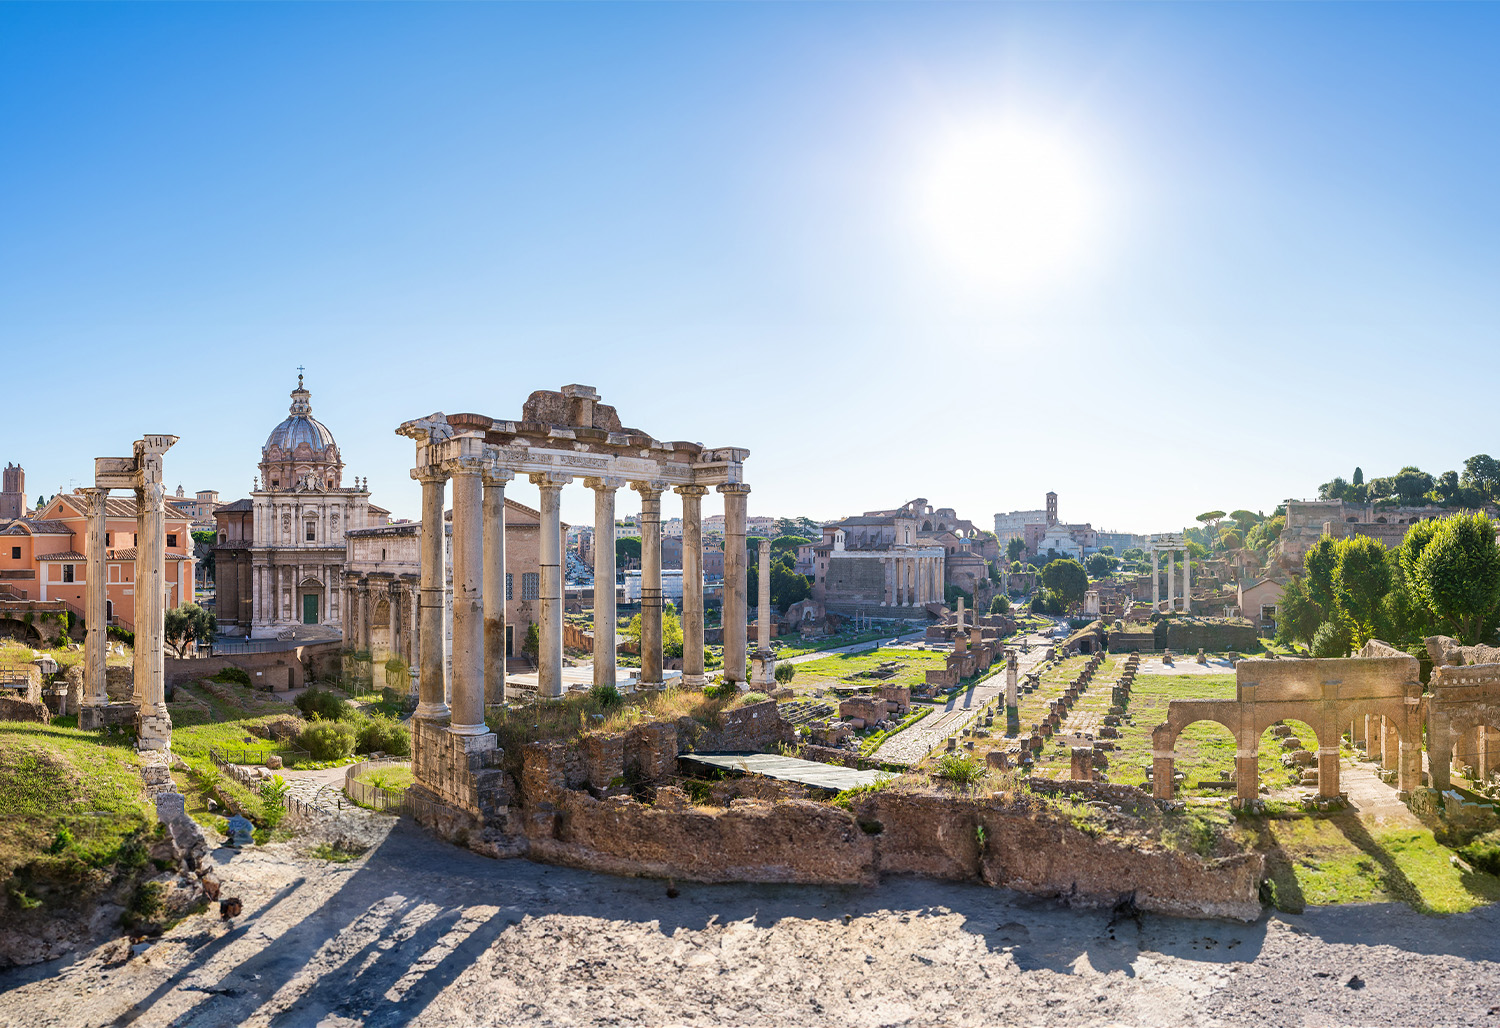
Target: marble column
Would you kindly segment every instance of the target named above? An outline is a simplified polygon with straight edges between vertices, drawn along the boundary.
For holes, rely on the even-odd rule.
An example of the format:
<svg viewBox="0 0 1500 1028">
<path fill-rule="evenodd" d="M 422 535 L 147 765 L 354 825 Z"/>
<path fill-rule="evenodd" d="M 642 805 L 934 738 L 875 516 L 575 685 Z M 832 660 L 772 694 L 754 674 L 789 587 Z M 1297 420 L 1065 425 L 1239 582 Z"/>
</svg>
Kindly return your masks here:
<svg viewBox="0 0 1500 1028">
<path fill-rule="evenodd" d="M 1160 611 L 1160 588 L 1158 556 L 1158 552 L 1154 547 L 1151 552 L 1152 570 L 1151 580 L 1152 584 L 1152 601 L 1153 613 Z"/>
<path fill-rule="evenodd" d="M 399 603 L 401 590 L 398 582 L 392 581 L 386 584 L 386 593 L 388 604 L 388 658 L 395 657 L 399 659 L 401 638 L 400 628 L 401 624 Z"/>
<path fill-rule="evenodd" d="M 444 511 L 447 475 L 435 466 L 412 471 L 412 477 L 422 484 L 422 522 L 420 570 L 419 653 L 419 702 L 414 716 L 428 720 L 440 720 L 448 717 L 444 620 L 445 608 L 445 531 Z"/>
<path fill-rule="evenodd" d="M 135 598 L 136 693 L 140 700 L 137 724 L 137 748 L 143 750 L 161 750 L 170 748 L 171 726 L 164 690 L 165 488 L 163 482 L 162 453 L 177 440 L 171 436 L 149 436 L 136 444 L 136 455 L 142 487 L 138 492 L 138 525 L 141 530 L 137 547 Z"/>
<path fill-rule="evenodd" d="M 134 491 L 136 507 L 135 556 L 133 564 L 133 628 L 138 631 L 144 623 L 143 599 L 148 585 L 146 568 L 145 549 L 147 539 L 145 490 L 138 485 Z M 146 646 L 134 646 L 132 659 L 133 683 L 132 701 L 138 707 L 143 703 L 146 685 L 149 678 L 149 661 Z"/>
<path fill-rule="evenodd" d="M 661 496 L 665 484 L 654 482 L 636 482 L 631 485 L 641 496 L 641 512 L 639 517 L 642 545 L 641 635 L 640 642 L 641 672 L 639 687 L 643 689 L 661 688 L 663 681 L 662 627 L 663 603 L 661 581 Z"/>
<path fill-rule="evenodd" d="M 372 657 L 374 608 L 374 602 L 368 577 L 362 577 L 359 584 L 360 598 L 360 650 Z"/>
<path fill-rule="evenodd" d="M 880 606 L 891 606 L 895 604 L 895 575 L 894 558 L 887 557 L 882 560 L 882 567 L 884 575 L 884 592 Z"/>
<path fill-rule="evenodd" d="M 415 666 L 418 658 L 417 641 L 417 631 L 418 617 L 417 612 L 419 595 L 409 582 L 403 582 L 402 591 L 403 619 L 404 623 L 402 657 L 409 669 Z"/>
<path fill-rule="evenodd" d="M 593 681 L 595 686 L 615 686 L 617 679 L 617 612 L 616 599 L 617 557 L 615 543 L 616 491 L 625 483 L 619 478 L 587 478 L 584 484 L 595 492 L 594 546 L 593 561 L 594 583 L 593 627 Z M 684 545 L 684 563 L 688 559 Z"/>
<path fill-rule="evenodd" d="M 675 490 L 682 498 L 683 512 L 683 600 L 682 623 L 684 642 L 682 684 L 684 688 L 702 688 L 706 683 L 704 672 L 704 615 L 702 558 L 701 501 L 708 491 L 703 485 L 678 486 Z"/>
<path fill-rule="evenodd" d="M 1190 577 L 1191 573 L 1191 553 L 1185 547 L 1183 553 L 1182 594 L 1182 609 L 1184 613 L 1191 613 L 1191 606 Z"/>
<path fill-rule="evenodd" d="M 774 668 L 774 653 L 771 648 L 771 612 L 770 563 L 771 543 L 769 539 L 761 538 L 758 547 L 758 591 L 757 648 L 752 660 L 752 685 L 762 691 L 775 689 Z"/>
<path fill-rule="evenodd" d="M 505 643 L 507 612 L 504 585 L 506 561 L 505 507 L 505 485 L 515 477 L 513 472 L 491 467 L 483 475 L 483 650 L 484 698 L 486 705 L 503 704 L 507 698 Z"/>
<path fill-rule="evenodd" d="M 475 458 L 460 458 L 450 462 L 453 497 L 453 676 L 450 732 L 457 735 L 476 736 L 488 732 L 484 722 L 485 677 L 484 590 L 485 566 L 484 540 L 483 465 Z"/>
<path fill-rule="evenodd" d="M 84 670 L 85 671 L 83 706 L 101 706 L 108 703 L 106 687 L 107 627 L 107 567 L 105 542 L 107 489 L 88 488 L 80 491 L 84 503 L 87 526 L 85 545 L 87 582 L 85 607 L 86 631 Z"/>
<path fill-rule="evenodd" d="M 556 699 L 563 695 L 562 669 L 563 665 L 563 642 L 560 499 L 561 489 L 572 481 L 572 475 L 549 473 L 530 474 L 530 479 L 540 490 L 540 533 L 539 548 L 540 582 L 539 608 L 538 693 L 542 699 Z"/>
<path fill-rule="evenodd" d="M 1176 584 L 1176 551 L 1172 549 L 1169 553 L 1167 584 L 1167 599 L 1168 611 L 1176 611 L 1176 606 L 1174 591 Z"/>
<path fill-rule="evenodd" d="M 749 485 L 742 483 L 727 483 L 716 487 L 724 496 L 725 510 L 725 537 L 724 541 L 725 569 L 723 619 L 724 680 L 744 689 L 747 670 L 747 558 L 745 534 Z"/>
</svg>

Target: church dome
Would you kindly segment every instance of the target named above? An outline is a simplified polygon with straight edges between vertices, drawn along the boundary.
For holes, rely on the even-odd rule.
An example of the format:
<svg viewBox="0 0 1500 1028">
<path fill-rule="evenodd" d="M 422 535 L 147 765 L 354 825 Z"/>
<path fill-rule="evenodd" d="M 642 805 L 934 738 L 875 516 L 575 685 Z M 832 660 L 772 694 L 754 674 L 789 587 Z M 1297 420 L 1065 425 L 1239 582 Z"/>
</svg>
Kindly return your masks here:
<svg viewBox="0 0 1500 1028">
<path fill-rule="evenodd" d="M 318 488 L 337 488 L 341 483 L 342 462 L 332 432 L 312 416 L 309 391 L 303 386 L 303 377 L 299 375 L 297 388 L 292 391 L 289 415 L 272 430 L 263 448 L 261 465 L 262 479 L 267 488 L 292 488 L 300 485 Z"/>
</svg>

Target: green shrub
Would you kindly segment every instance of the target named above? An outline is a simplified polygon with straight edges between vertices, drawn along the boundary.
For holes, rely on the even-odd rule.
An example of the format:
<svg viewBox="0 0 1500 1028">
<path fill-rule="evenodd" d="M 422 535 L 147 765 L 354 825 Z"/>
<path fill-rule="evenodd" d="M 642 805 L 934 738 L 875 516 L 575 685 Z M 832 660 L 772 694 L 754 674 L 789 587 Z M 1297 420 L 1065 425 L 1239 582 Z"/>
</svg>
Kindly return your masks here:
<svg viewBox="0 0 1500 1028">
<path fill-rule="evenodd" d="M 135 926 L 145 926 L 157 920 L 165 912 L 164 887 L 162 883 L 149 881 L 139 884 L 127 906 L 126 919 Z"/>
<path fill-rule="evenodd" d="M 351 708 L 349 702 L 341 695 L 328 690 L 314 688 L 306 691 L 296 698 L 295 705 L 306 716 L 311 717 L 315 716 L 331 721 L 349 718 Z"/>
<path fill-rule="evenodd" d="M 263 782 L 260 787 L 260 796 L 262 803 L 262 820 L 266 828 L 274 830 L 285 815 L 285 800 L 290 791 L 290 787 L 281 775 L 273 775 L 271 779 Z"/>
<path fill-rule="evenodd" d="M 1010 612 L 1011 606 L 1009 599 L 1004 595 L 996 595 L 992 600 L 990 607 L 990 614 L 1006 614 Z"/>
<path fill-rule="evenodd" d="M 1335 622 L 1329 621 L 1321 625 L 1314 634 L 1310 647 L 1311 656 L 1315 658 L 1342 658 L 1348 656 L 1351 641 L 1349 632 Z"/>
<path fill-rule="evenodd" d="M 297 746 L 310 752 L 314 760 L 322 761 L 343 759 L 354 753 L 357 740 L 355 729 L 351 725 L 335 721 L 318 721 L 306 727 L 297 737 Z"/>
<path fill-rule="evenodd" d="M 767 701 L 769 698 L 765 693 L 759 692 L 747 692 L 743 698 L 743 705 L 758 703 Z"/>
<path fill-rule="evenodd" d="M 795 665 L 789 662 L 782 662 L 777 665 L 774 672 L 775 681 L 780 684 L 785 685 L 792 681 L 796 673 L 796 669 Z"/>
<path fill-rule="evenodd" d="M 939 760 L 933 776 L 956 786 L 969 787 L 974 785 L 987 774 L 986 766 L 968 753 L 945 753 Z"/>
<path fill-rule="evenodd" d="M 610 683 L 601 683 L 593 686 L 589 693 L 591 700 L 601 708 L 611 708 L 621 703 L 622 698 L 615 685 Z"/>
<path fill-rule="evenodd" d="M 706 686 L 703 690 L 704 695 L 711 699 L 720 699 L 732 697 L 737 693 L 737 686 L 733 683 L 725 681 L 719 684 Z"/>
<path fill-rule="evenodd" d="M 1493 831 L 1477 837 L 1457 852 L 1477 870 L 1493 875 L 1500 876 L 1500 831 Z"/>
<path fill-rule="evenodd" d="M 212 676 L 210 680 L 223 683 L 230 683 L 249 687 L 253 684 L 251 678 L 247 672 L 237 667 L 225 667 Z"/>
<path fill-rule="evenodd" d="M 408 727 L 386 715 L 374 714 L 360 719 L 355 726 L 358 751 L 362 753 L 382 752 L 395 756 L 402 756 L 410 753 L 410 733 Z"/>
</svg>

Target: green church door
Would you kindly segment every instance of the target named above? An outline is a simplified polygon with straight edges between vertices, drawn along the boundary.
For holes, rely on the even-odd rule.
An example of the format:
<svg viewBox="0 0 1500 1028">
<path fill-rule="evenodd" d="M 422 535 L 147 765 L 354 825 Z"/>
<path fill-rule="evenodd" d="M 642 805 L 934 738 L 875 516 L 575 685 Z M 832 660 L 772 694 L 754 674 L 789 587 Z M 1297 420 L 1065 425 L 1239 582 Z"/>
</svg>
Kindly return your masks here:
<svg viewBox="0 0 1500 1028">
<path fill-rule="evenodd" d="M 313 594 L 308 594 L 303 596 L 303 623 L 309 625 L 314 625 L 318 624 L 318 597 Z"/>
</svg>

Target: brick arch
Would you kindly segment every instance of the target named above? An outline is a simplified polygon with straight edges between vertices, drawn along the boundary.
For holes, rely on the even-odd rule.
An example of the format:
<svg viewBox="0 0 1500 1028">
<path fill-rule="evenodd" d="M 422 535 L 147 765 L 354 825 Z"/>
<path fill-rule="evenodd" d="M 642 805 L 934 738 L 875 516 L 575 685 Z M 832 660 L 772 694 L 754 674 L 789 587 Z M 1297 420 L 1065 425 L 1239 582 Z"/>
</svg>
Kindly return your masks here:
<svg viewBox="0 0 1500 1028">
<path fill-rule="evenodd" d="M 1500 663 L 1462 666 L 1443 666 L 1434 668 L 1430 684 L 1431 692 L 1428 698 L 1428 734 L 1429 768 L 1433 787 L 1441 792 L 1451 786 L 1451 768 L 1455 747 L 1466 733 L 1481 727 L 1500 728 Z"/>
</svg>

